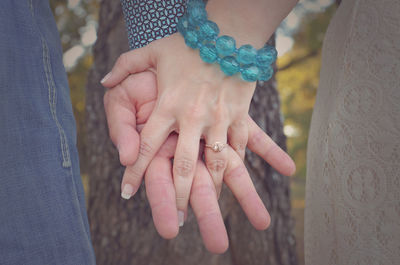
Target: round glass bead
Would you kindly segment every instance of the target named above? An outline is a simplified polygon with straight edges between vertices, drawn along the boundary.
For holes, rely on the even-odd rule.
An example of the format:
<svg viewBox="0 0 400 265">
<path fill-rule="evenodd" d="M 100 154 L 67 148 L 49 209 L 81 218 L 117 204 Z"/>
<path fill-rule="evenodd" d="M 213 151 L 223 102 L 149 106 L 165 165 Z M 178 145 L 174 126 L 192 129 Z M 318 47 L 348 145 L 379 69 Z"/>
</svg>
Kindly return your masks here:
<svg viewBox="0 0 400 265">
<path fill-rule="evenodd" d="M 217 51 L 220 56 L 225 56 L 230 55 L 234 53 L 236 49 L 236 43 L 234 39 L 232 37 L 224 35 L 217 38 L 216 43 L 216 47 Z"/>
<path fill-rule="evenodd" d="M 267 67 L 271 65 L 276 59 L 277 57 L 277 53 L 275 48 L 271 46 L 265 46 L 265 47 L 257 51 L 257 66 L 263 67 Z"/>
<path fill-rule="evenodd" d="M 183 16 L 179 18 L 177 26 L 178 32 L 180 32 L 183 36 L 185 35 L 187 30 L 188 30 L 189 26 L 188 18 L 186 14 L 183 15 Z"/>
<path fill-rule="evenodd" d="M 185 42 L 189 47 L 190 47 L 194 49 L 198 48 L 197 47 L 198 39 L 197 32 L 193 30 L 188 30 L 184 36 Z"/>
<path fill-rule="evenodd" d="M 239 64 L 233 56 L 229 56 L 222 58 L 220 61 L 220 67 L 223 72 L 227 75 L 230 76 L 236 74 L 238 71 L 239 73 L 240 66 Z"/>
<path fill-rule="evenodd" d="M 242 79 L 246 81 L 253 82 L 258 80 L 260 74 L 260 70 L 256 65 L 252 64 L 250 65 L 244 66 L 241 72 Z"/>
<path fill-rule="evenodd" d="M 207 20 L 207 14 L 206 10 L 202 7 L 196 6 L 191 6 L 193 7 L 188 7 L 187 11 L 189 24 L 195 27 L 198 26 L 203 23 Z"/>
<path fill-rule="evenodd" d="M 219 33 L 219 29 L 216 23 L 213 22 L 209 20 L 207 20 L 199 26 L 199 36 L 201 39 L 212 40 L 217 37 Z"/>
<path fill-rule="evenodd" d="M 253 47 L 252 46 L 247 44 L 242 46 L 238 49 L 237 59 L 239 63 L 244 64 L 252 64 L 256 62 L 257 52 L 257 50 Z"/>
<path fill-rule="evenodd" d="M 217 59 L 217 51 L 214 45 L 212 44 L 206 44 L 201 47 L 199 51 L 201 59 L 205 62 L 208 63 L 214 63 Z"/>
<path fill-rule="evenodd" d="M 260 71 L 259 78 L 257 78 L 261 81 L 268 81 L 273 75 L 273 68 L 269 66 L 270 67 L 265 68 L 261 68 Z"/>
</svg>

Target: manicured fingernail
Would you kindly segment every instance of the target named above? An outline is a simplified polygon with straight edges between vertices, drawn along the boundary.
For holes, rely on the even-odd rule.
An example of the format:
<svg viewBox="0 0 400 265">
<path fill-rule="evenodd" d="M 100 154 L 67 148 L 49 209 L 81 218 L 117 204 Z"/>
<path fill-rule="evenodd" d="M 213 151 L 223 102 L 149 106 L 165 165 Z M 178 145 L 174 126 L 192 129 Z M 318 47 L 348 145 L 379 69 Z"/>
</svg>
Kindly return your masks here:
<svg viewBox="0 0 400 265">
<path fill-rule="evenodd" d="M 121 196 L 122 198 L 127 200 L 130 199 L 133 193 L 133 189 L 132 185 L 128 184 L 125 184 L 122 191 Z"/>
<path fill-rule="evenodd" d="M 179 227 L 182 227 L 184 224 L 184 212 L 182 211 L 178 211 L 178 217 Z"/>
<path fill-rule="evenodd" d="M 110 72 L 99 82 L 103 83 L 107 81 L 111 75 L 111 72 Z"/>
</svg>

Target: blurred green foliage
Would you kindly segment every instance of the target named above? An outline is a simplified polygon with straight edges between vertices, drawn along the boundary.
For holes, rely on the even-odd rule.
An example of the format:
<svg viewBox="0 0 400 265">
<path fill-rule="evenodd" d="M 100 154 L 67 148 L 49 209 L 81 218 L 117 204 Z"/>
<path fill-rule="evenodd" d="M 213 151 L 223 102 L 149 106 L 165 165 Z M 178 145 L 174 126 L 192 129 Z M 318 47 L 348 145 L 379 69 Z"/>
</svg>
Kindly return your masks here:
<svg viewBox="0 0 400 265">
<path fill-rule="evenodd" d="M 281 106 L 283 114 L 285 118 L 284 126 L 287 137 L 287 145 L 289 153 L 296 163 L 297 170 L 295 175 L 291 179 L 292 213 L 296 221 L 295 228 L 295 232 L 297 243 L 297 252 L 299 265 L 304 264 L 304 207 L 306 172 L 306 152 L 310 122 L 316 94 L 319 82 L 319 75 L 321 64 L 321 52 L 323 39 L 330 20 L 336 9 L 336 4 L 333 4 L 323 12 L 317 13 L 309 13 L 302 18 L 298 31 L 293 35 L 294 41 L 293 48 L 288 52 L 279 58 L 277 63 L 279 71 L 276 73 L 277 84 L 281 99 Z"/>
<path fill-rule="evenodd" d="M 319 81 L 319 75 L 322 43 L 326 29 L 333 14 L 336 9 L 336 5 L 332 5 L 323 12 L 319 13 L 310 13 L 302 18 L 298 31 L 293 35 L 294 43 L 293 47 L 289 52 L 278 58 L 277 66 L 279 70 L 276 75 L 278 87 L 280 94 L 282 106 L 282 111 L 285 118 L 285 132 L 288 137 L 288 150 L 291 156 L 295 159 L 297 170 L 295 178 L 305 179 L 306 167 L 306 150 L 308 134 L 315 97 Z"/>
</svg>

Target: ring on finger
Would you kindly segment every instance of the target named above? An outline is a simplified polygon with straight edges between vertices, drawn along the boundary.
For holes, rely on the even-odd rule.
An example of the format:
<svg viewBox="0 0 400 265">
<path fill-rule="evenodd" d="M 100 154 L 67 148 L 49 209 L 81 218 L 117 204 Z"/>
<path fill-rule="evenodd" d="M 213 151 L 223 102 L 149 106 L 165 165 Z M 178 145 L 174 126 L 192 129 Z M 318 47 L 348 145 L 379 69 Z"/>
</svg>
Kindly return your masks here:
<svg viewBox="0 0 400 265">
<path fill-rule="evenodd" d="M 212 144 L 205 144 L 206 149 L 207 148 L 211 148 L 214 152 L 220 152 L 225 148 L 227 144 L 220 142 L 216 142 Z"/>
</svg>

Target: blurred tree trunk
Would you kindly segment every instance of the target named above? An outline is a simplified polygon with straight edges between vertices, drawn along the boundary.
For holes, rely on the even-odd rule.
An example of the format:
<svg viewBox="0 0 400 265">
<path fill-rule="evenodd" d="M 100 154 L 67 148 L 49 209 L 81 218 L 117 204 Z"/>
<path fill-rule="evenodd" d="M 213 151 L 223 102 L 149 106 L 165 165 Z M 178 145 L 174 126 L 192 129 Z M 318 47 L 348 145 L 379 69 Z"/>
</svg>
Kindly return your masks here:
<svg viewBox="0 0 400 265">
<path fill-rule="evenodd" d="M 290 215 L 289 178 L 280 175 L 274 171 L 265 163 L 253 154 L 247 153 L 247 166 L 258 190 L 272 217 L 271 227 L 266 231 L 256 231 L 249 223 L 231 193 L 226 188 L 223 192 L 220 203 L 230 240 L 229 250 L 224 255 L 214 255 L 207 252 L 202 242 L 194 215 L 189 211 L 188 219 L 177 238 L 169 241 L 160 238 L 154 227 L 143 186 L 132 200 L 127 201 L 120 199 L 120 182 L 123 170 L 119 163 L 117 152 L 108 138 L 107 128 L 102 100 L 105 90 L 98 81 L 109 71 L 119 54 L 128 50 L 126 33 L 119 1 L 101 1 L 98 38 L 94 48 L 94 64 L 89 74 L 87 90 L 87 114 L 89 177 L 89 214 L 93 242 L 98 265 L 129 265 L 133 264 L 144 265 L 181 265 L 248 264 L 252 265 L 263 264 L 288 264 L 292 265 L 297 264 L 295 253 L 295 242 L 292 230 L 293 221 Z M 258 86 L 250 112 L 256 121 L 280 146 L 285 147 L 285 138 L 282 132 L 282 122 L 279 110 L 279 100 L 274 81 Z"/>
</svg>

